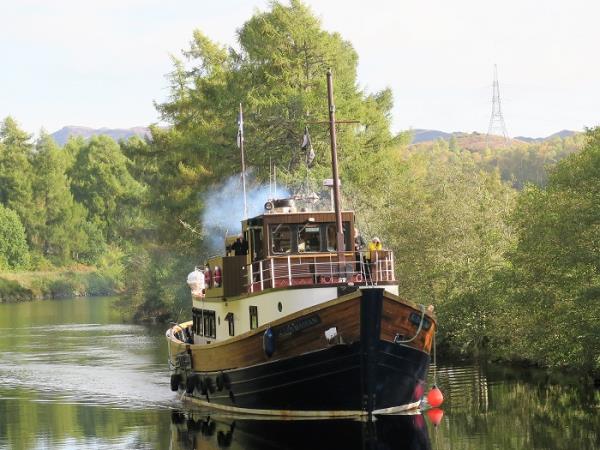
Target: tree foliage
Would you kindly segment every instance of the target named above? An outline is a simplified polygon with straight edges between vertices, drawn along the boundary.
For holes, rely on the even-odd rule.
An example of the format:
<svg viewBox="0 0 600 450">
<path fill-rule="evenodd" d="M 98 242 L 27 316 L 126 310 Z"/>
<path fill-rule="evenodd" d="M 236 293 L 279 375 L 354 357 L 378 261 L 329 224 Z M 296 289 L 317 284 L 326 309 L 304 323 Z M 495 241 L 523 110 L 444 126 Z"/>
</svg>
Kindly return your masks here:
<svg viewBox="0 0 600 450">
<path fill-rule="evenodd" d="M 587 132 L 587 143 L 583 151 L 562 161 L 551 171 L 546 189 L 530 186 L 520 197 L 514 215 L 514 221 L 519 237 L 517 247 L 509 258 L 514 268 L 512 283 L 512 305 L 520 314 L 521 322 L 512 324 L 524 338 L 519 341 L 518 350 L 523 357 L 545 365 L 560 366 L 576 366 L 600 372 L 600 128 Z M 515 345 L 510 345 L 511 352 L 515 352 Z"/>
<path fill-rule="evenodd" d="M 0 270 L 10 270 L 26 268 L 29 262 L 29 253 L 25 234 L 25 230 L 16 212 L 0 204 Z"/>
<path fill-rule="evenodd" d="M 127 226 L 135 219 L 136 207 L 143 193 L 143 186 L 130 175 L 129 168 L 130 162 L 121 150 L 118 144 L 108 137 L 104 136 L 97 136 L 92 138 L 79 149 L 72 167 L 69 172 L 72 180 L 72 189 L 76 200 L 86 207 L 89 214 L 89 220 L 101 230 L 108 242 L 116 242 L 125 231 Z"/>
<path fill-rule="evenodd" d="M 214 183 L 240 171 L 240 154 L 236 145 L 237 117 L 240 102 L 244 109 L 246 161 L 260 181 L 268 178 L 269 161 L 275 161 L 278 167 L 288 174 L 287 180 L 298 185 L 304 177 L 304 154 L 300 147 L 305 125 L 310 127 L 317 156 L 314 173 L 321 174 L 324 167 L 329 167 L 327 125 L 322 123 L 328 116 L 325 73 L 330 67 L 334 74 L 334 86 L 338 117 L 356 120 L 362 125 L 339 128 L 339 152 L 350 160 L 382 150 L 390 141 L 389 120 L 392 103 L 390 90 L 368 95 L 358 87 L 356 76 L 358 57 L 351 45 L 337 34 L 324 31 L 319 21 L 303 3 L 293 0 L 289 6 L 274 1 L 269 11 L 257 13 L 239 29 L 239 49 L 225 48 L 214 43 L 200 31 L 195 31 L 190 48 L 183 52 L 184 60 L 174 59 L 174 71 L 170 74 L 171 90 L 170 100 L 157 106 L 162 118 L 173 125 L 169 130 L 154 128 L 151 148 L 143 157 L 158 168 L 149 184 L 157 188 L 152 195 L 159 209 L 170 211 L 169 217 L 180 217 L 199 227 L 197 211 L 202 208 L 201 193 Z"/>
<path fill-rule="evenodd" d="M 85 232 L 84 225 L 87 213 L 83 206 L 75 202 L 71 190 L 70 181 L 66 174 L 69 160 L 64 151 L 58 147 L 50 136 L 43 134 L 38 141 L 32 160 L 33 175 L 32 182 L 32 192 L 35 211 L 34 220 L 31 226 L 31 236 L 32 248 L 48 258 L 61 265 L 69 261 L 74 255 L 87 248 L 88 236 Z"/>
</svg>

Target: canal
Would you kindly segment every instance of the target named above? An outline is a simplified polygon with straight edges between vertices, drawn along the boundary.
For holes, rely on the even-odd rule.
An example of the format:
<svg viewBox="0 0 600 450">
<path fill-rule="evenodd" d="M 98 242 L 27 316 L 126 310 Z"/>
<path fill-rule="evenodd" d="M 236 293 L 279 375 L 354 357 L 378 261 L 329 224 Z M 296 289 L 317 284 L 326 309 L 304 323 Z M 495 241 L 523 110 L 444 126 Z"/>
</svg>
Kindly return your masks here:
<svg viewBox="0 0 600 450">
<path fill-rule="evenodd" d="M 386 417 L 371 423 L 351 421 L 297 421 L 261 420 L 210 414 L 206 411 L 183 409 L 177 395 L 170 391 L 163 327 L 124 324 L 114 307 L 114 298 L 84 298 L 0 305 L 0 449 L 311 449 L 409 449 L 413 450 L 480 449 L 567 449 L 590 450 L 600 448 L 600 393 L 576 379 L 540 371 L 476 364 L 438 364 L 437 380 L 447 399 L 441 410 L 431 414 Z"/>
</svg>

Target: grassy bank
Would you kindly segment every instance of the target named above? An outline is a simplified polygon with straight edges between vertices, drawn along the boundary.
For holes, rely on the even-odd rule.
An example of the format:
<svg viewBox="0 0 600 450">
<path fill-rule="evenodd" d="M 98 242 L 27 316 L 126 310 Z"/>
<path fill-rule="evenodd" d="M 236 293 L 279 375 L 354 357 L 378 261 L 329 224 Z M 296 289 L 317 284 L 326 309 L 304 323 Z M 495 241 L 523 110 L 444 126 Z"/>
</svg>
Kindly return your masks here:
<svg viewBox="0 0 600 450">
<path fill-rule="evenodd" d="M 88 296 L 111 295 L 119 292 L 119 283 L 111 274 L 89 267 L 78 267 L 66 269 L 47 271 L 0 272 L 0 302 L 15 302 L 56 298 L 64 298 L 80 296 Z"/>
</svg>

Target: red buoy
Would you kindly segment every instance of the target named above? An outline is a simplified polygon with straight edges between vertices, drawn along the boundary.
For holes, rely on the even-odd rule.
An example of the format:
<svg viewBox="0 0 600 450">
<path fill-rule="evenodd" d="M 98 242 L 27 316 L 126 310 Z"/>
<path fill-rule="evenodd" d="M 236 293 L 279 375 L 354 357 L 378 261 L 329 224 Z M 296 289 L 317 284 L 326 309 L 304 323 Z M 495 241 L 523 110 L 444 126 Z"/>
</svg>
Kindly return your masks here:
<svg viewBox="0 0 600 450">
<path fill-rule="evenodd" d="M 439 408 L 433 408 L 426 411 L 427 416 L 431 422 L 434 426 L 438 426 L 441 422 L 444 414 L 443 410 Z"/>
<path fill-rule="evenodd" d="M 443 403 L 444 399 L 443 395 L 440 389 L 436 386 L 434 385 L 427 395 L 427 399 L 428 403 L 431 407 L 436 408 L 438 407 Z"/>
</svg>

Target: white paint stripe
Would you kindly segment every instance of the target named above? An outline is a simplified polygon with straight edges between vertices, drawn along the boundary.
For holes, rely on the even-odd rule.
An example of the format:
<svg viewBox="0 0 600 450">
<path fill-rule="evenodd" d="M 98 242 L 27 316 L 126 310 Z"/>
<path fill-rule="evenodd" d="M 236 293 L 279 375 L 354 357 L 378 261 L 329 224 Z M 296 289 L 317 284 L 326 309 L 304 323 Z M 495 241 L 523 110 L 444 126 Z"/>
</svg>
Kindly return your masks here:
<svg viewBox="0 0 600 450">
<path fill-rule="evenodd" d="M 345 417 L 350 418 L 363 417 L 368 415 L 367 411 L 357 410 L 335 410 L 331 411 L 315 410 L 279 410 L 243 408 L 213 403 L 194 397 L 184 393 L 181 399 L 201 406 L 228 412 L 262 416 L 299 417 L 324 417 L 341 418 Z M 418 410 L 421 401 L 409 404 L 372 411 L 374 415 L 384 415 Z"/>
</svg>

